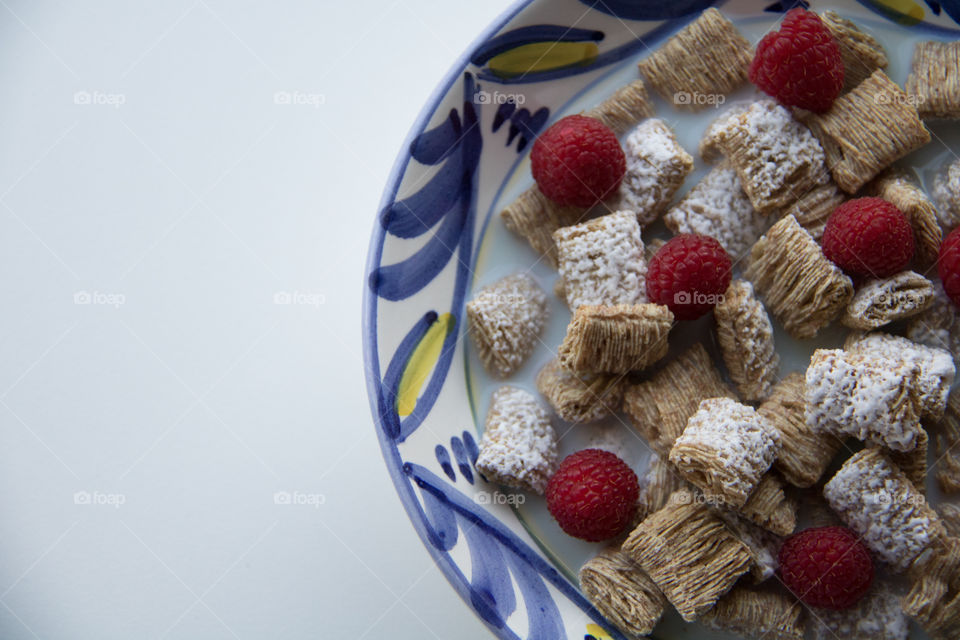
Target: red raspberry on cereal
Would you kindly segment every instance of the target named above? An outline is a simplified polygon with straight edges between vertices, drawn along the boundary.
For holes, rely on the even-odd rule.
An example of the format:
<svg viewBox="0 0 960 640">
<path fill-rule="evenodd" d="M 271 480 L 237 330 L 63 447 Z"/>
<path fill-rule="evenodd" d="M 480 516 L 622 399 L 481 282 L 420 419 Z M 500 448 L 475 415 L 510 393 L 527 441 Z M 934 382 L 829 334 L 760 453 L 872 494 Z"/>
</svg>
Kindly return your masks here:
<svg viewBox="0 0 960 640">
<path fill-rule="evenodd" d="M 960 306 L 960 227 L 949 234 L 943 242 L 940 249 L 938 261 L 938 272 L 945 292 L 955 305 Z"/>
<path fill-rule="evenodd" d="M 632 523 L 639 495 L 639 483 L 636 475 L 630 467 L 615 454 L 599 449 L 585 449 L 570 455 L 565 458 L 547 485 L 546 496 L 548 509 L 563 530 L 570 535 L 587 541 L 596 542 L 612 538 L 620 534 Z"/>
<path fill-rule="evenodd" d="M 732 265 L 729 256 L 717 240 L 710 236 L 694 234 L 681 234 L 674 237 L 658 250 L 649 263 L 646 279 L 647 296 L 650 302 L 667 306 L 678 320 L 693 320 L 709 312 L 721 298 L 731 282 Z"/>
<path fill-rule="evenodd" d="M 846 527 L 833 526 L 807 529 L 786 539 L 779 553 L 780 575 L 785 585 L 802 601 L 809 606 L 840 610 L 852 607 L 868 592 L 874 578 L 874 568 L 870 554 L 865 544 L 859 540 L 854 532 Z"/>
<path fill-rule="evenodd" d="M 760 89 L 786 106 L 798 107 L 819 113 L 827 111 L 839 95 L 844 83 L 844 69 L 840 49 L 834 37 L 816 13 L 799 8 L 787 12 L 779 30 L 768 33 L 759 43 L 749 70 L 749 77 Z"/>
<path fill-rule="evenodd" d="M 537 138 L 531 153 L 532 173 L 538 186 L 545 196 L 563 206 L 591 207 L 615 193 L 619 187 L 626 170 L 626 160 L 624 152 L 614 132 L 602 122 L 594 118 L 573 114 L 558 121 Z"/>
<path fill-rule="evenodd" d="M 905 269 L 914 257 L 915 245 L 912 228 L 906 216 L 890 202 L 880 198 L 872 197 L 851 200 L 837 207 L 827 221 L 821 242 L 824 255 L 850 276 L 858 277 L 883 278 L 891 276 Z"/>
</svg>

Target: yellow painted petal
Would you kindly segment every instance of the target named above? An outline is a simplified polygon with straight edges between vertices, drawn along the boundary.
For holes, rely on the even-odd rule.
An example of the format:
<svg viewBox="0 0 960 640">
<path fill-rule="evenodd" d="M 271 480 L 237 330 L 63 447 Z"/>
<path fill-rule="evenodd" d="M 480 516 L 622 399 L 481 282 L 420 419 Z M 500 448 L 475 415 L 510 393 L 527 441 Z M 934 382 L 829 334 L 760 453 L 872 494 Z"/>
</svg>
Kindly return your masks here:
<svg viewBox="0 0 960 640">
<path fill-rule="evenodd" d="M 587 624 L 586 631 L 591 635 L 598 640 L 613 640 L 606 630 L 599 626 L 594 624 Z"/>
<path fill-rule="evenodd" d="M 411 414 L 415 407 L 421 390 L 441 354 L 444 341 L 454 325 L 454 316 L 450 313 L 446 313 L 439 316 L 426 332 L 411 355 L 405 367 L 398 386 L 396 407 L 399 416 L 403 417 Z"/>
<path fill-rule="evenodd" d="M 538 42 L 518 46 L 502 53 L 489 60 L 488 67 L 495 75 L 504 78 L 514 77 L 533 72 L 540 72 L 560 68 L 590 63 L 597 57 L 599 50 L 595 42 Z"/>
<path fill-rule="evenodd" d="M 912 0 L 874 0 L 880 5 L 888 8 L 904 16 L 906 22 L 914 25 L 914 21 L 919 21 L 924 18 L 925 12 L 922 6 Z"/>
</svg>

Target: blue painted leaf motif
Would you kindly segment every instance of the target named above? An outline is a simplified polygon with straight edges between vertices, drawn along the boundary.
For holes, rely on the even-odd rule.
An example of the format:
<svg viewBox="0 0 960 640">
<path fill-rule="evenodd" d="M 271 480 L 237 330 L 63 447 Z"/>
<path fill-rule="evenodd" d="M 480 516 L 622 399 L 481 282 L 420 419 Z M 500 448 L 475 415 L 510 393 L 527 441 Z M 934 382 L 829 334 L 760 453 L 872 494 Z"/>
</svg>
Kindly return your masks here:
<svg viewBox="0 0 960 640">
<path fill-rule="evenodd" d="M 439 444 L 435 446 L 435 456 L 445 474 L 454 482 L 456 481 L 456 475 L 452 466 L 450 456 L 446 448 L 443 445 Z"/>
<path fill-rule="evenodd" d="M 471 484 L 475 483 L 470 464 L 467 458 L 466 451 L 463 442 L 455 436 L 451 438 L 450 444 L 459 469 L 464 478 Z"/>
<path fill-rule="evenodd" d="M 479 455 L 479 448 L 473 436 L 467 431 L 462 431 L 462 438 L 468 454 L 471 463 L 475 465 Z"/>
<path fill-rule="evenodd" d="M 429 311 L 408 331 L 406 336 L 402 339 L 384 374 L 378 400 L 378 411 L 383 424 L 384 430 L 391 439 L 398 439 L 401 434 L 401 423 L 397 409 L 397 392 L 403 372 L 414 350 L 433 323 L 437 321 L 439 315 L 434 311 Z"/>
<path fill-rule="evenodd" d="M 482 509 L 447 482 L 420 465 L 408 462 L 403 465 L 403 472 L 417 485 L 429 513 L 426 536 L 431 544 L 447 553 L 454 546 L 448 544 L 453 534 L 450 528 L 451 519 L 462 528 L 471 554 L 472 578 L 467 587 L 467 597 L 488 623 L 504 632 L 504 637 L 517 637 L 508 629 L 499 626 L 516 606 L 516 598 L 506 594 L 506 588 L 512 589 L 512 581 L 505 578 L 505 571 L 511 574 L 522 595 L 528 618 L 528 638 L 538 640 L 553 640 L 564 637 L 563 622 L 558 609 L 547 587 L 548 583 L 578 606 L 598 624 L 611 628 L 609 635 L 615 640 L 625 640 L 624 636 L 610 626 L 574 585 L 560 575 L 555 568 L 494 516 Z M 437 533 L 441 525 L 444 532 L 443 537 Z M 427 494 L 434 498 L 428 503 Z"/>
<path fill-rule="evenodd" d="M 806 0 L 780 0 L 782 1 L 775 2 L 764 8 L 764 12 L 777 13 L 785 13 L 794 8 L 798 8 L 809 9 L 810 5 Z"/>
<path fill-rule="evenodd" d="M 420 191 L 399 203 L 392 203 L 380 219 L 388 233 L 405 238 L 420 235 L 442 220 L 439 228 L 425 245 L 413 255 L 398 263 L 380 267 L 371 275 L 370 285 L 379 297 L 391 300 L 402 300 L 421 290 L 440 273 L 460 246 L 466 231 L 471 229 L 474 214 L 475 180 L 482 144 L 482 136 L 478 122 L 477 107 L 473 104 L 474 84 L 472 76 L 465 74 L 462 122 L 455 110 L 446 121 L 435 129 L 423 132 L 412 143 L 411 152 L 416 160 L 426 164 L 446 163 Z M 460 256 L 461 265 L 468 265 L 470 248 L 467 244 L 467 253 Z"/>
<path fill-rule="evenodd" d="M 956 22 L 960 23 L 960 0 L 941 0 L 940 4 L 943 10 Z"/>
<path fill-rule="evenodd" d="M 678 18 L 699 12 L 715 4 L 714 0 L 675 0 L 671 2 L 665 2 L 661 0 L 579 0 L 584 4 L 596 10 L 622 19 L 637 20 L 661 20 Z"/>
<path fill-rule="evenodd" d="M 941 7 L 940 3 L 935 0 L 926 0 L 926 3 L 931 10 L 933 14 L 939 16 L 941 13 Z"/>
<path fill-rule="evenodd" d="M 504 627 L 506 620 L 516 607 L 516 596 L 513 590 L 508 569 L 500 547 L 495 540 L 461 516 L 460 521 L 464 531 L 464 536 L 468 543 L 471 561 L 471 603 L 480 616 L 490 625 L 499 629 Z"/>
</svg>

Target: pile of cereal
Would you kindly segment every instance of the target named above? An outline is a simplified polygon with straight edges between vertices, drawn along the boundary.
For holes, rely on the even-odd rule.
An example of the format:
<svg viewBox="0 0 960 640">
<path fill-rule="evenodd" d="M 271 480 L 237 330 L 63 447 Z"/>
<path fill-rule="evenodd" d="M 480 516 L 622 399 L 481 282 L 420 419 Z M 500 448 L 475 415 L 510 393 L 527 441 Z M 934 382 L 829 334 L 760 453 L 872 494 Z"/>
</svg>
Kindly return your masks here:
<svg viewBox="0 0 960 640">
<path fill-rule="evenodd" d="M 960 185 L 960 161 L 944 168 L 928 195 L 909 171 L 892 165 L 931 140 L 924 118 L 960 118 L 960 43 L 923 42 L 917 45 L 905 90 L 886 76 L 887 54 L 877 40 L 834 12 L 815 13 L 798 7 L 754 48 L 721 12 L 710 8 L 639 64 L 642 76 L 590 111 L 561 119 L 539 136 L 531 151 L 535 185 L 502 212 L 503 222 L 559 273 L 553 290 L 573 314 L 554 357 L 535 378 L 540 397 L 507 385 L 493 394 L 476 466 L 487 481 L 542 495 L 558 526 L 569 535 L 603 544 L 579 572 L 582 590 L 599 611 L 628 638 L 646 637 L 672 607 L 684 619 L 749 638 L 802 640 L 808 630 L 814 638 L 906 640 L 911 619 L 935 639 L 960 639 L 960 508 L 944 504 L 939 512 L 925 501 L 928 470 L 946 495 L 960 490 L 960 393 L 951 394 L 960 347 Z M 497 379 L 513 376 L 535 349 L 546 321 L 547 293 L 530 275 L 516 274 L 482 288 L 467 305 L 470 335 L 484 367 Z M 659 94 L 688 110 L 704 106 L 675 96 L 725 96 L 751 81 L 765 95 L 726 108 L 707 129 L 696 152 L 712 168 L 700 182 L 676 198 L 695 163 L 666 120 L 656 118 L 643 80 Z M 622 413 L 653 454 L 644 469 L 633 469 L 612 451 L 589 447 L 560 459 L 557 420 L 586 425 Z M 818 348 L 805 371 L 782 372 L 775 329 L 803 341 L 842 325 L 852 330 L 842 348 Z M 711 313 L 718 363 L 702 342 L 671 353 L 671 329 Z M 675 235 L 668 242 L 641 238 L 658 219 Z M 931 441 L 937 465 L 927 468 Z"/>
</svg>

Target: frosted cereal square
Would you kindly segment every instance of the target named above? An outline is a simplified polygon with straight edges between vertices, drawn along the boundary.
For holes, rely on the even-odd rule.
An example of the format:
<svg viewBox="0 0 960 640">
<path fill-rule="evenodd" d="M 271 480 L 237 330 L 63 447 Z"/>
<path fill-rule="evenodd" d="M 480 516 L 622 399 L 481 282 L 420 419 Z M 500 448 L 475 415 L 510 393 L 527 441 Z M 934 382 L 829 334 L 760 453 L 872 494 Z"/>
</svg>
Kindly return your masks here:
<svg viewBox="0 0 960 640">
<path fill-rule="evenodd" d="M 876 557 L 889 565 L 894 572 L 904 572 L 926 550 L 946 535 L 944 527 L 923 496 L 897 467 L 877 449 L 866 449 L 851 457 L 825 486 L 823 493 L 830 506 L 850 528 L 854 530 Z"/>
<path fill-rule="evenodd" d="M 554 234 L 558 252 L 559 273 L 563 282 L 564 296 L 572 311 L 583 305 L 597 305 L 636 304 L 646 302 L 645 278 L 647 269 L 639 225 L 635 215 L 629 211 L 623 210 L 580 224 L 559 229 Z"/>
<path fill-rule="evenodd" d="M 623 410 L 629 416 L 631 425 L 653 450 L 666 458 L 677 439 L 686 427 L 688 420 L 697 410 L 702 400 L 714 397 L 735 397 L 734 393 L 725 382 L 702 344 L 696 343 L 678 356 L 672 359 L 648 380 L 629 386 L 625 392 Z"/>
<path fill-rule="evenodd" d="M 752 560 L 749 550 L 736 537 L 724 522 L 685 491 L 672 496 L 667 505 L 647 518 L 632 531 L 622 547 L 642 568 L 686 621 L 695 620 L 711 609 L 719 598 L 731 589 L 740 577 L 749 571 Z"/>
<path fill-rule="evenodd" d="M 941 169 L 934 178 L 932 193 L 933 200 L 936 206 L 936 214 L 944 233 L 948 233 L 960 225 L 960 159 L 952 161 Z"/>
<path fill-rule="evenodd" d="M 737 586 L 717 602 L 716 606 L 705 614 L 702 620 L 705 626 L 747 638 L 760 638 L 766 640 L 803 640 L 805 631 L 803 607 L 786 593 L 770 588 L 752 588 Z"/>
<path fill-rule="evenodd" d="M 919 423 L 921 407 L 916 389 L 919 367 L 915 364 L 907 364 L 873 355 L 834 350 L 817 349 L 806 372 L 806 418 L 812 429 L 819 433 L 828 433 L 840 437 L 849 436 L 896 451 L 907 452 L 917 447 L 921 428 Z"/>
<path fill-rule="evenodd" d="M 668 350 L 667 338 L 673 323 L 673 315 L 665 305 L 647 304 L 634 305 L 581 305 L 576 309 L 558 353 L 559 361 L 566 369 L 579 373 L 617 373 L 621 374 L 644 369 L 665 356 Z"/>
<path fill-rule="evenodd" d="M 903 365 L 913 364 L 919 367 L 916 382 L 917 399 L 921 407 L 921 417 L 938 420 L 943 416 L 956 371 L 954 362 L 949 352 L 943 349 L 922 345 L 905 338 L 880 332 L 850 334 L 845 343 L 845 349 L 850 352 L 877 356 L 896 361 Z"/>
<path fill-rule="evenodd" d="M 908 619 L 901 605 L 901 597 L 888 582 L 876 580 L 867 595 L 850 609 L 840 610 L 816 609 L 810 617 L 814 640 L 908 640 Z"/>
<path fill-rule="evenodd" d="M 850 90 L 868 77 L 874 71 L 878 69 L 885 69 L 888 65 L 888 59 L 885 50 L 879 42 L 868 34 L 862 31 L 851 21 L 843 18 L 833 11 L 825 11 L 820 16 L 824 24 L 835 38 L 840 49 L 845 72 L 844 79 L 844 90 Z"/>
<path fill-rule="evenodd" d="M 869 280 L 860 285 L 847 307 L 841 320 L 844 325 L 852 328 L 866 330 L 875 329 L 897 321 L 920 314 L 932 304 L 934 299 L 934 290 L 933 283 L 918 273 L 907 270 L 886 278 Z"/>
<path fill-rule="evenodd" d="M 946 42 L 929 41 L 917 43 L 914 52 L 911 71 L 906 84 L 906 91 L 914 100 L 921 118 L 938 118 L 955 119 L 960 118 L 960 42 Z"/>
<path fill-rule="evenodd" d="M 531 276 L 524 274 L 516 274 L 502 279 L 479 290 L 466 305 L 469 332 L 482 363 L 492 375 L 503 378 L 511 375 L 522 365 L 533 351 L 548 317 L 546 294 Z"/>
<path fill-rule="evenodd" d="M 542 494 L 558 463 L 557 436 L 551 424 L 549 412 L 534 396 L 519 388 L 504 386 L 494 392 L 487 415 L 485 429 L 481 439 L 479 455 L 475 464 L 477 469 L 488 481 L 510 487 Z"/>
<path fill-rule="evenodd" d="M 673 132 L 665 122 L 659 119 L 648 119 L 638 126 L 624 139 L 623 146 L 626 157 L 626 172 L 620 186 L 620 206 L 636 213 L 639 224 L 645 226 L 655 221 L 664 210 L 693 168 L 693 159 L 677 141 Z"/>
<path fill-rule="evenodd" d="M 718 97 L 728 95 L 747 80 L 752 53 L 752 45 L 723 14 L 714 8 L 709 8 L 639 64 L 640 71 L 659 94 L 677 107 L 697 110 L 716 103 Z"/>
<path fill-rule="evenodd" d="M 621 404 L 625 382 L 621 375 L 599 374 L 577 374 L 563 368 L 558 359 L 552 359 L 537 375 L 536 384 L 539 391 L 548 401 L 558 415 L 565 421 L 575 423 L 590 423 L 616 412 Z"/>
<path fill-rule="evenodd" d="M 796 120 L 786 108 L 770 100 L 761 100 L 750 105 L 743 113 L 729 120 L 716 132 L 718 145 L 739 176 L 745 192 L 756 210 L 762 213 L 768 213 L 788 205 L 811 189 L 828 182 L 829 176 L 825 163 L 824 152 L 816 138 L 806 126 Z"/>
<path fill-rule="evenodd" d="M 745 274 L 763 298 L 767 307 L 793 337 L 800 339 L 813 337 L 839 315 L 849 302 L 854 293 L 852 280 L 824 256 L 817 242 L 800 226 L 795 218 L 789 216 L 777 222 L 751 249 L 750 263 Z"/>
<path fill-rule="evenodd" d="M 742 189 L 741 181 L 736 172 L 726 163 L 713 169 L 664 215 L 665 224 L 676 233 L 694 233 L 713 236 L 734 259 L 746 253 L 768 226 L 767 219 L 756 212 Z"/>
<path fill-rule="evenodd" d="M 909 96 L 881 70 L 877 70 L 848 93 L 836 99 L 829 111 L 822 114 L 804 113 L 802 118 L 820 142 L 826 157 L 826 162 L 837 185 L 848 193 L 854 193 L 897 160 L 928 143 L 931 138 Z"/>
<path fill-rule="evenodd" d="M 776 385 L 768 399 L 759 406 L 758 412 L 776 428 L 781 437 L 781 448 L 774 466 L 790 484 L 800 487 L 810 487 L 817 483 L 842 445 L 842 440 L 831 434 L 815 432 L 806 421 L 805 408 L 805 382 L 803 373 L 794 371 Z"/>
<path fill-rule="evenodd" d="M 579 572 L 579 580 L 581 588 L 588 599 L 607 619 L 617 624 L 618 629 L 628 633 L 635 638 L 645 637 L 651 633 L 667 608 L 668 602 L 656 585 L 630 556 L 616 548 L 608 548 L 586 563 Z"/>
<path fill-rule="evenodd" d="M 754 288 L 749 282 L 737 279 L 733 281 L 714 310 L 715 328 L 720 349 L 728 371 L 742 398 L 749 402 L 760 402 L 768 396 L 775 383 L 779 366 L 779 357 L 775 349 L 772 324 L 765 308 L 754 294 Z"/>
<path fill-rule="evenodd" d="M 947 297 L 940 282 L 934 284 L 934 300 L 928 309 L 911 319 L 907 327 L 906 336 L 913 341 L 930 347 L 948 350 L 952 355 L 955 361 L 960 361 L 960 311 Z"/>
<path fill-rule="evenodd" d="M 743 506 L 775 459 L 780 446 L 780 439 L 776 429 L 752 408 L 729 398 L 711 398 L 703 401 L 672 448 L 669 459 L 687 480 L 731 508 L 738 509 Z"/>
</svg>

